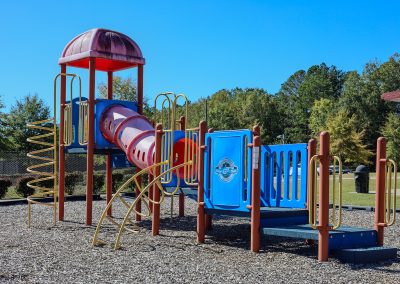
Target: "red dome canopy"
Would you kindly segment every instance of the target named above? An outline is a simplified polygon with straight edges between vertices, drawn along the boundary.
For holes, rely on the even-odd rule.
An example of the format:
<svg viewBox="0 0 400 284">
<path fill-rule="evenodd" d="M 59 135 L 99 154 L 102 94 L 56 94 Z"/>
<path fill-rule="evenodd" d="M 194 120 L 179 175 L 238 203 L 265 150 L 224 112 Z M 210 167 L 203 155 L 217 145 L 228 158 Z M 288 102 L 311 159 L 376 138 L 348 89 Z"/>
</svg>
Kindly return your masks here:
<svg viewBox="0 0 400 284">
<path fill-rule="evenodd" d="M 389 92 L 382 94 L 381 97 L 383 100 L 390 101 L 400 102 L 400 90 L 396 90 L 398 91 Z"/>
<path fill-rule="evenodd" d="M 84 68 L 89 68 L 89 58 L 91 57 L 96 58 L 96 70 L 107 71 L 116 71 L 146 64 L 139 47 L 131 38 L 121 33 L 105 29 L 92 29 L 77 36 L 66 45 L 59 60 L 59 64 L 65 64 L 69 66 Z"/>
</svg>

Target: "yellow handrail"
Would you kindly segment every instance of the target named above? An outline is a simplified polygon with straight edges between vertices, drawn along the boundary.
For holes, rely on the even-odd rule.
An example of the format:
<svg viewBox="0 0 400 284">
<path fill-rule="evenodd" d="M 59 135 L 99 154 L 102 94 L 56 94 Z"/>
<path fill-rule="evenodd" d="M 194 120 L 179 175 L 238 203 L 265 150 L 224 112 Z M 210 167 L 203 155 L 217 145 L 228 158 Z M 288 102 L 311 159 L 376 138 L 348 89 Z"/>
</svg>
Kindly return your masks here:
<svg viewBox="0 0 400 284">
<path fill-rule="evenodd" d="M 317 164 L 320 160 L 319 155 L 314 155 L 310 160 L 309 164 L 308 179 L 308 196 L 307 201 L 309 213 L 309 222 L 310 226 L 314 229 L 317 229 L 317 220 L 316 216 L 317 210 L 317 192 L 316 190 L 318 173 L 317 168 Z"/>
<path fill-rule="evenodd" d="M 163 130 L 163 134 L 161 138 L 161 162 L 165 162 L 161 167 L 161 172 L 165 172 L 169 169 L 173 167 L 173 147 L 174 133 L 175 132 L 170 129 L 166 130 Z M 170 183 L 172 181 L 173 177 L 172 173 L 170 171 L 169 174 L 165 175 L 163 179 L 162 178 L 161 183 L 166 184 Z"/>
<path fill-rule="evenodd" d="M 157 95 L 154 101 L 154 121 L 160 120 L 163 127 L 164 135 L 162 136 L 161 161 L 167 162 L 161 166 L 161 172 L 166 172 L 173 167 L 176 154 L 174 151 L 174 147 L 173 143 L 175 138 L 175 131 L 177 128 L 176 122 L 177 124 L 178 120 L 176 120 L 179 99 L 184 99 L 184 112 L 186 119 L 185 125 L 189 125 L 188 116 L 188 109 L 189 101 L 184 94 L 176 94 L 172 92 L 166 92 Z M 195 161 L 197 154 L 196 143 L 192 143 L 198 139 L 198 128 L 187 129 L 184 129 L 185 134 L 184 157 L 184 163 L 190 160 L 194 160 L 193 165 L 184 167 L 184 173 L 183 178 L 186 184 L 193 186 L 197 185 L 197 172 L 195 169 Z M 163 185 L 172 182 L 173 176 L 172 172 L 168 172 L 160 181 Z M 161 110 L 157 112 L 157 105 L 161 98 Z"/>
<path fill-rule="evenodd" d="M 391 226 L 395 223 L 396 219 L 396 200 L 397 194 L 396 196 L 397 190 L 396 192 L 397 186 L 397 166 L 394 160 L 388 158 L 386 166 L 387 179 L 387 183 L 385 195 L 385 222 L 387 226 Z M 393 194 L 394 196 L 392 201 L 392 199 L 392 169 L 394 173 L 394 185 Z M 393 215 L 392 213 L 393 210 Z"/>
<path fill-rule="evenodd" d="M 69 146 L 72 144 L 73 138 L 72 119 L 72 105 L 70 104 L 66 104 L 64 110 L 64 144 L 65 146 Z"/>
<path fill-rule="evenodd" d="M 341 160 L 338 156 L 334 156 L 333 158 L 334 162 L 333 167 L 333 185 L 332 192 L 333 202 L 332 217 L 331 222 L 333 225 L 332 229 L 334 230 L 340 227 L 342 222 L 342 164 Z M 337 206 L 336 202 L 336 162 L 338 162 L 339 166 L 339 194 L 338 192 L 339 202 Z M 338 205 L 338 216 L 336 221 L 336 208 Z"/>
<path fill-rule="evenodd" d="M 78 135 L 78 143 L 83 146 L 83 145 L 87 145 L 88 141 L 88 102 L 86 101 L 81 101 L 80 99 L 79 104 L 79 110 Z"/>
<path fill-rule="evenodd" d="M 184 162 L 189 161 L 193 161 L 193 163 L 189 165 L 184 167 L 184 180 L 187 185 L 192 186 L 197 186 L 197 172 L 196 168 L 197 162 L 197 144 L 199 140 L 198 128 L 193 128 L 191 129 L 186 129 L 185 132 L 184 158 Z"/>
<path fill-rule="evenodd" d="M 333 181 L 332 192 L 333 206 L 331 218 L 332 229 L 334 230 L 338 229 L 341 225 L 342 221 L 342 162 L 338 156 L 334 156 L 333 159 L 334 160 L 333 167 Z M 308 198 L 307 202 L 309 211 L 309 224 L 313 229 L 317 229 L 317 190 L 316 190 L 318 178 L 317 163 L 320 160 L 319 155 L 314 155 L 310 160 L 309 166 L 308 181 Z M 338 199 L 339 199 L 337 204 L 336 200 L 336 193 L 337 189 L 336 184 L 336 161 L 339 165 Z M 338 207 L 338 214 L 336 217 L 336 207 Z"/>
</svg>

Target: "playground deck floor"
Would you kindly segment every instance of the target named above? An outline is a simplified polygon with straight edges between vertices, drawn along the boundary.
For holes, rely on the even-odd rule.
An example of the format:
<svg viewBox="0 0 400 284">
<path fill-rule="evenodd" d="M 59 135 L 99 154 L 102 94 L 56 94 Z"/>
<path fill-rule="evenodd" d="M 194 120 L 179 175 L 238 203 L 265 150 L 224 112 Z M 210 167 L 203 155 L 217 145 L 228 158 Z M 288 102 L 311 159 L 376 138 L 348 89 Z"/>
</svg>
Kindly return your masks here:
<svg viewBox="0 0 400 284">
<path fill-rule="evenodd" d="M 208 236 L 204 245 L 197 245 L 195 241 L 196 210 L 194 201 L 186 199 L 186 217 L 169 219 L 169 211 L 170 203 L 168 198 L 162 206 L 161 235 L 156 237 L 151 236 L 149 219 L 144 220 L 140 233 L 124 235 L 121 250 L 115 251 L 108 246 L 93 248 L 90 244 L 95 228 L 84 226 L 85 202 L 66 202 L 66 221 L 53 226 L 51 208 L 33 206 L 33 223 L 31 228 L 26 227 L 27 205 L 0 206 L 0 283 L 268 283 L 400 283 L 400 254 L 395 262 L 361 265 L 343 264 L 334 259 L 326 263 L 319 263 L 316 259 L 316 248 L 311 248 L 300 241 L 271 237 L 263 243 L 261 254 L 256 254 L 249 252 L 249 225 L 247 219 L 232 217 L 223 217 L 214 219 L 214 228 Z M 344 225 L 372 227 L 373 213 L 364 211 L 344 211 Z M 400 223 L 386 230 L 386 245 L 400 248 Z M 94 220 L 97 221 L 105 201 L 94 202 Z M 112 236 L 113 230 L 108 227 L 107 236 Z M 114 208 L 116 215 L 121 207 Z"/>
</svg>

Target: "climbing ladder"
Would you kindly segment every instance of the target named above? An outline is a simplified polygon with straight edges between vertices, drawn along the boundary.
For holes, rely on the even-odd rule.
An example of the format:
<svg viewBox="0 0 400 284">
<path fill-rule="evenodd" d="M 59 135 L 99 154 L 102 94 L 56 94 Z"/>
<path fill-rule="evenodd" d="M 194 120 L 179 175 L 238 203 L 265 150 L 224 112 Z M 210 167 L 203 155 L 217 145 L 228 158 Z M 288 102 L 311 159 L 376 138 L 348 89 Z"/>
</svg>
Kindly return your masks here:
<svg viewBox="0 0 400 284">
<path fill-rule="evenodd" d="M 36 176 L 35 178 L 27 183 L 27 186 L 35 190 L 34 194 L 27 197 L 28 205 L 28 226 L 31 226 L 31 210 L 32 204 L 36 204 L 51 207 L 53 207 L 54 215 L 54 224 L 56 223 L 57 203 L 57 150 L 56 146 L 57 134 L 57 119 L 56 115 L 57 83 L 58 79 L 62 77 L 70 77 L 70 94 L 71 98 L 70 103 L 65 106 L 63 123 L 64 125 L 64 145 L 70 145 L 73 139 L 72 118 L 72 103 L 74 80 L 78 77 L 79 91 L 81 94 L 81 81 L 80 77 L 74 74 L 60 73 L 54 78 L 54 117 L 44 120 L 27 123 L 27 128 L 42 132 L 29 138 L 26 141 L 41 147 L 40 149 L 34 150 L 26 155 L 39 162 L 28 167 L 26 171 Z M 41 199 L 50 195 L 53 197 L 53 202 L 43 202 Z M 43 185 L 45 181 L 52 181 L 53 186 Z"/>
</svg>

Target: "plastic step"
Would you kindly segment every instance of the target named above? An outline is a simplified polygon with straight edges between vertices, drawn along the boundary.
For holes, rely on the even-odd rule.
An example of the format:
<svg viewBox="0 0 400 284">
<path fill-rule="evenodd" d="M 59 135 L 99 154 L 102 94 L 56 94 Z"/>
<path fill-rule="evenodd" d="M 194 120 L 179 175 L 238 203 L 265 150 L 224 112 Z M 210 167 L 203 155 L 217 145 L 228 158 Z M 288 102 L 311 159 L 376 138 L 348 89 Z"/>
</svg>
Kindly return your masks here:
<svg viewBox="0 0 400 284">
<path fill-rule="evenodd" d="M 397 255 L 397 249 L 388 247 L 379 247 L 375 246 L 375 247 L 362 248 L 346 249 L 334 250 L 333 253 L 334 257 L 338 258 L 341 262 L 348 263 L 357 264 L 374 263 L 384 261 L 388 261 L 396 259 Z"/>
<path fill-rule="evenodd" d="M 329 246 L 330 250 L 339 249 L 348 249 L 364 247 L 373 247 L 377 245 L 377 239 L 376 232 L 377 231 L 363 228 L 347 227 L 341 227 L 337 230 L 331 230 L 329 233 Z M 305 225 L 274 226 L 261 228 L 261 233 L 265 235 L 286 237 L 300 239 L 307 239 L 318 240 L 318 230 L 314 230 L 307 224 Z"/>
</svg>

